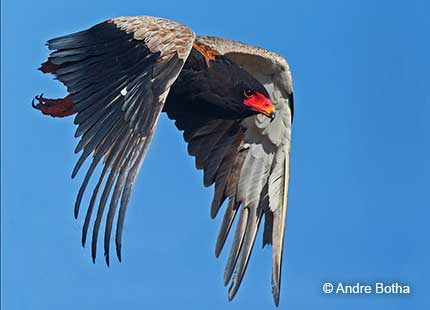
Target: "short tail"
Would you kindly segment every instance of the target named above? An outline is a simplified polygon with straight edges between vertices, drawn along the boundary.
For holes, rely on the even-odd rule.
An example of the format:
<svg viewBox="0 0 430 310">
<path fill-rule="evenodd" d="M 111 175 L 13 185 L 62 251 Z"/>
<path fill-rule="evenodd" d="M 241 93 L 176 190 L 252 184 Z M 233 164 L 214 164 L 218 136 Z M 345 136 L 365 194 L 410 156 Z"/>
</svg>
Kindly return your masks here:
<svg viewBox="0 0 430 310">
<path fill-rule="evenodd" d="M 52 116 L 53 117 L 64 117 L 69 116 L 74 114 L 73 103 L 70 95 L 60 99 L 52 99 L 44 98 L 43 94 L 35 97 L 32 101 L 32 105 L 35 109 L 40 110 L 43 114 Z M 47 61 L 41 64 L 41 65 L 38 69 L 44 73 L 50 73 L 57 76 L 58 65 L 57 65 L 51 61 L 51 57 L 49 57 Z"/>
</svg>

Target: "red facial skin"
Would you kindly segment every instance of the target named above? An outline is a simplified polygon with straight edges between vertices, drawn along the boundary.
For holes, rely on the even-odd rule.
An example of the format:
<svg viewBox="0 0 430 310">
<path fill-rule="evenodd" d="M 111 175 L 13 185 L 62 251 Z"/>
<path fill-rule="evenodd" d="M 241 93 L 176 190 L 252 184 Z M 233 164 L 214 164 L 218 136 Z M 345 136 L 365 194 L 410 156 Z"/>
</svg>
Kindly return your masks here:
<svg viewBox="0 0 430 310">
<path fill-rule="evenodd" d="M 245 90 L 244 97 L 245 95 L 244 103 L 245 105 L 250 106 L 253 110 L 258 112 L 272 119 L 275 117 L 275 109 L 270 99 L 260 93 L 255 91 L 250 94 L 248 94 Z"/>
</svg>

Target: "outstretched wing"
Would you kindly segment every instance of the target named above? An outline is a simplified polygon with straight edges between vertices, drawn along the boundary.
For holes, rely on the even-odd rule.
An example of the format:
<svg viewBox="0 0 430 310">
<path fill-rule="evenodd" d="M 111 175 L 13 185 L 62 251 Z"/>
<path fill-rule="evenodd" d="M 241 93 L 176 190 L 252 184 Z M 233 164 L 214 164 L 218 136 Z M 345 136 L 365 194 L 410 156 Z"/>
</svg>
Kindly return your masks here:
<svg viewBox="0 0 430 310">
<path fill-rule="evenodd" d="M 216 245 L 215 255 L 219 256 L 236 215 L 238 216 L 234 237 L 224 276 L 225 286 L 231 281 L 229 292 L 229 300 L 234 297 L 242 280 L 254 243 L 259 225 L 263 215 L 265 219 L 263 238 L 263 245 L 272 244 L 273 257 L 272 288 L 276 306 L 279 303 L 280 277 L 288 192 L 291 127 L 293 112 L 293 96 L 291 72 L 285 59 L 278 55 L 269 51 L 233 41 L 210 37 L 197 37 L 195 41 L 215 50 L 241 66 L 262 83 L 268 91 L 276 110 L 276 117 L 272 122 L 265 116 L 259 115 L 237 121 L 227 120 L 214 120 L 205 123 L 197 122 L 184 122 L 172 111 L 167 111 L 170 117 L 176 119 L 176 124 L 179 129 L 184 130 L 184 137 L 188 145 L 189 154 L 195 156 L 197 169 L 204 169 L 204 185 L 209 186 L 215 182 L 215 189 L 210 216 L 215 217 L 224 201 L 228 199 L 227 205 Z"/>
<path fill-rule="evenodd" d="M 142 16 L 113 18 L 80 32 L 50 40 L 47 47 L 53 51 L 40 70 L 52 73 L 66 86 L 73 104 L 73 112 L 77 113 L 74 123 L 78 125 L 75 136 L 81 138 L 75 151 L 82 152 L 73 172 L 74 177 L 85 160 L 92 154 L 92 161 L 84 179 L 76 200 L 75 215 L 77 217 L 84 192 L 97 165 L 102 161 L 103 169 L 93 192 L 86 215 L 83 228 L 82 241 L 84 245 L 98 193 L 102 191 L 92 232 L 92 257 L 95 261 L 97 239 L 103 213 L 110 197 L 104 239 L 104 246 L 106 261 L 109 265 L 109 247 L 112 228 L 118 203 L 120 204 L 116 229 L 116 249 L 119 260 L 121 260 L 121 239 L 125 213 L 131 192 L 171 85 L 176 80 L 191 49 L 194 41 L 194 33 L 187 27 L 165 19 Z"/>
</svg>

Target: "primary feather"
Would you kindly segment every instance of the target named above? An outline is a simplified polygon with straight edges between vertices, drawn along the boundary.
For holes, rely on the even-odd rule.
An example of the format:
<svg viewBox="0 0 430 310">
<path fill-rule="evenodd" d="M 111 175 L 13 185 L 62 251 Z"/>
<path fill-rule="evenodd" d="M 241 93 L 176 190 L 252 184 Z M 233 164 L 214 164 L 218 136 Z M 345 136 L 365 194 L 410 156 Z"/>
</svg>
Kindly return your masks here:
<svg viewBox="0 0 430 310">
<path fill-rule="evenodd" d="M 244 276 L 261 221 L 264 217 L 263 245 L 272 244 L 272 288 L 276 306 L 279 301 L 281 267 L 288 193 L 291 128 L 293 113 L 293 95 L 291 73 L 287 62 L 281 56 L 269 51 L 233 41 L 210 37 L 196 37 L 189 28 L 165 19 L 144 16 L 113 18 L 80 32 L 47 41 L 52 53 L 40 69 L 45 73 L 51 73 L 67 87 L 69 101 L 57 100 L 62 109 L 54 109 L 54 101 L 39 97 L 40 103 L 35 106 L 45 114 L 61 117 L 75 113 L 76 137 L 80 138 L 74 152 L 82 152 L 71 175 L 75 177 L 85 161 L 91 156 L 91 162 L 78 193 L 74 213 L 78 216 L 84 193 L 98 165 L 103 167 L 93 191 L 86 214 L 82 231 L 82 245 L 86 243 L 91 221 L 94 217 L 91 246 L 92 258 L 96 259 L 98 237 L 103 215 L 107 212 L 104 235 L 104 255 L 108 266 L 110 261 L 110 241 L 115 220 L 117 215 L 115 238 L 117 257 L 121 260 L 122 237 L 125 215 L 132 190 L 161 113 L 165 111 L 183 133 L 190 155 L 195 156 L 196 168 L 203 170 L 203 182 L 205 186 L 215 185 L 210 214 L 215 218 L 226 201 L 223 219 L 216 244 L 215 255 L 220 255 L 236 217 L 237 223 L 224 275 L 225 285 L 231 283 L 228 296 L 230 300 L 234 297 Z M 271 120 L 245 105 L 243 95 L 250 88 L 273 103 L 277 115 Z"/>
</svg>

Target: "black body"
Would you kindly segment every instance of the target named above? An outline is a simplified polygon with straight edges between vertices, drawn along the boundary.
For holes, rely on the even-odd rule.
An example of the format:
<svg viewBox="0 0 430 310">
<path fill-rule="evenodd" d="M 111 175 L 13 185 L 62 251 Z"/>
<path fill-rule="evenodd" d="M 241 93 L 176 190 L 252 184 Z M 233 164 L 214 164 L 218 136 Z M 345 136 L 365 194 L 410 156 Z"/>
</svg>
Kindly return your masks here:
<svg viewBox="0 0 430 310">
<path fill-rule="evenodd" d="M 163 110 L 171 119 L 175 119 L 179 129 L 185 129 L 186 124 L 206 122 L 213 119 L 241 119 L 259 113 L 252 110 L 243 103 L 244 99 L 244 91 L 249 90 L 256 91 L 263 94 L 269 99 L 269 95 L 263 85 L 238 65 L 232 62 L 224 56 L 218 55 L 207 63 L 205 58 L 197 49 L 193 48 L 179 76 L 171 88 Z"/>
</svg>

